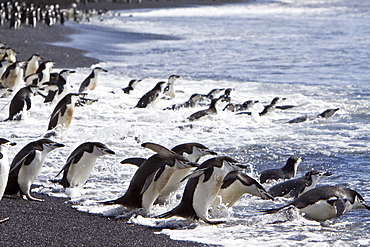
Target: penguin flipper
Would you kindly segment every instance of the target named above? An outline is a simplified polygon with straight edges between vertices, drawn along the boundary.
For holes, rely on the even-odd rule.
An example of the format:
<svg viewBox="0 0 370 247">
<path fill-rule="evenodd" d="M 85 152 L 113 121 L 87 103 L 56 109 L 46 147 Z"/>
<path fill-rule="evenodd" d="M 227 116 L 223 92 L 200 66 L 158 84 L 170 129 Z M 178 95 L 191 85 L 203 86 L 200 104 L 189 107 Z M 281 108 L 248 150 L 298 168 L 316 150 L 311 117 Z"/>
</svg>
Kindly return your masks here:
<svg viewBox="0 0 370 247">
<path fill-rule="evenodd" d="M 163 172 L 165 168 L 165 166 L 162 167 L 153 172 L 147 177 L 144 185 L 140 193 L 141 196 L 149 187 L 152 183 L 153 181 L 154 179 L 154 181 L 158 179 L 158 178 Z"/>
<path fill-rule="evenodd" d="M 338 198 L 334 199 L 329 199 L 327 202 L 332 205 L 336 208 L 336 217 L 338 217 L 344 214 L 345 212 L 346 207 L 345 205 L 345 201 L 343 199 L 339 199 Z"/>
<path fill-rule="evenodd" d="M 31 161 L 32 160 L 34 155 L 35 155 L 35 151 L 34 150 L 30 150 L 30 151 L 15 163 L 14 166 L 12 163 L 12 166 L 9 172 L 9 174 L 11 173 L 27 160 L 27 158 L 31 157 Z M 31 155 L 33 156 L 30 156 Z"/>
<path fill-rule="evenodd" d="M 27 108 L 26 107 L 27 111 L 31 108 L 31 99 L 30 98 L 26 98 L 25 100 Z"/>
<path fill-rule="evenodd" d="M 147 160 L 144 158 L 128 158 L 123 160 L 119 163 L 124 164 L 131 164 L 139 167 Z"/>
<path fill-rule="evenodd" d="M 201 176 L 202 175 L 203 175 L 208 168 L 203 168 L 201 169 L 197 169 L 188 175 L 183 178 L 180 182 L 180 183 L 186 180 L 187 179 L 189 179 Z"/>
<path fill-rule="evenodd" d="M 141 146 L 152 150 L 153 151 L 160 154 L 164 154 L 166 155 L 171 154 L 175 154 L 175 153 L 164 147 L 158 144 L 149 142 L 145 142 L 147 143 L 143 143 Z"/>
</svg>

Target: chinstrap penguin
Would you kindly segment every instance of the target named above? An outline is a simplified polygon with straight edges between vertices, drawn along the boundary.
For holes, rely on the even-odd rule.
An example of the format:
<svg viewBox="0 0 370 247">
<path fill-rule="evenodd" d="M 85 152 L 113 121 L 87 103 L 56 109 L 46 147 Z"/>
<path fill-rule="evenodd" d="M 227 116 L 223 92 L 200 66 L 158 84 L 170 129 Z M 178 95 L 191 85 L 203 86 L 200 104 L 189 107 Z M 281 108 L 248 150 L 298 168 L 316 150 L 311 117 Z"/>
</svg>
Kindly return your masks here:
<svg viewBox="0 0 370 247">
<path fill-rule="evenodd" d="M 98 157 L 103 155 L 110 154 L 114 155 L 116 153 L 111 150 L 105 145 L 99 142 L 85 142 L 79 146 L 71 153 L 66 162 L 66 163 L 59 173 L 56 176 L 56 177 L 63 172 L 63 177 L 59 182 L 64 188 L 71 187 L 71 188 L 78 187 L 82 187 L 85 183 L 91 172 L 95 164 Z"/>
<path fill-rule="evenodd" d="M 276 169 L 271 169 L 261 172 L 260 177 L 260 183 L 264 183 L 268 180 L 269 180 L 290 179 L 295 177 L 296 175 L 297 168 L 298 166 L 302 160 L 302 158 L 298 156 L 291 156 L 287 161 L 286 165 L 284 167 Z"/>
<path fill-rule="evenodd" d="M 123 88 L 122 89 L 125 94 L 129 94 L 130 92 L 134 90 L 137 84 L 143 80 L 137 79 L 134 79 L 130 80 L 130 81 L 127 87 Z"/>
<path fill-rule="evenodd" d="M 317 184 L 322 178 L 327 177 L 333 175 L 329 172 L 320 172 L 316 170 L 313 170 L 308 172 L 302 177 L 282 182 L 271 187 L 270 187 L 268 191 L 272 196 L 277 197 L 293 197 L 295 198 L 311 189 L 315 188 Z"/>
<path fill-rule="evenodd" d="M 168 80 L 167 85 L 164 89 L 164 95 L 169 97 L 171 98 L 175 98 L 175 94 L 174 85 L 175 81 L 181 77 L 177 75 L 172 75 L 170 76 L 169 76 Z"/>
<path fill-rule="evenodd" d="M 47 154 L 51 151 L 57 148 L 64 147 L 64 144 L 58 143 L 48 139 L 41 139 L 36 141 L 31 142 L 21 149 L 14 158 L 11 164 L 8 180 L 7 186 L 5 190 L 5 194 L 9 195 L 13 195 L 19 193 L 25 199 L 36 201 L 43 201 L 33 197 L 30 192 L 30 188 L 32 184 L 36 179 L 43 164 Z"/>
<path fill-rule="evenodd" d="M 177 110 L 183 108 L 194 108 L 198 103 L 204 96 L 205 95 L 199 94 L 194 94 L 190 96 L 189 100 L 181 104 L 175 104 L 164 109 L 165 110 Z"/>
<path fill-rule="evenodd" d="M 192 114 L 187 118 L 189 121 L 193 121 L 209 115 L 213 115 L 217 114 L 217 105 L 219 102 L 224 100 L 224 99 L 221 95 L 221 97 L 216 99 L 212 99 L 211 103 L 208 109 L 203 110 L 196 112 Z"/>
<path fill-rule="evenodd" d="M 366 204 L 364 198 L 357 192 L 351 189 L 346 188 L 338 186 L 321 186 L 308 191 L 295 199 L 293 202 L 285 206 L 275 209 L 266 210 L 263 212 L 270 213 L 275 213 L 283 209 L 293 206 L 297 208 L 308 218 L 317 221 L 325 221 L 340 216 L 353 209 L 365 209 L 370 210 L 370 206 Z"/>
<path fill-rule="evenodd" d="M 334 109 L 328 109 L 321 113 L 315 116 L 311 116 L 305 115 L 291 120 L 286 123 L 299 123 L 304 122 L 309 120 L 322 119 L 327 119 L 334 115 L 339 109 L 340 108 L 336 108 Z"/>
<path fill-rule="evenodd" d="M 161 94 L 166 83 L 162 81 L 160 82 L 158 82 L 154 88 L 141 97 L 136 106 L 134 107 L 139 108 L 145 108 L 151 105 L 155 104 L 155 102 L 159 97 L 160 93 Z"/>
<path fill-rule="evenodd" d="M 100 67 L 95 67 L 90 74 L 81 84 L 78 92 L 81 93 L 87 90 L 94 90 L 96 87 L 98 83 L 99 78 L 99 74 L 102 72 L 108 72 L 108 71 Z"/>
<path fill-rule="evenodd" d="M 17 92 L 12 99 L 10 105 L 9 110 L 9 114 L 8 118 L 3 121 L 8 121 L 21 120 L 22 118 L 22 113 L 31 109 L 31 96 L 35 94 L 36 93 L 38 89 L 36 85 L 29 85 L 25 87 L 24 87 Z"/>
</svg>

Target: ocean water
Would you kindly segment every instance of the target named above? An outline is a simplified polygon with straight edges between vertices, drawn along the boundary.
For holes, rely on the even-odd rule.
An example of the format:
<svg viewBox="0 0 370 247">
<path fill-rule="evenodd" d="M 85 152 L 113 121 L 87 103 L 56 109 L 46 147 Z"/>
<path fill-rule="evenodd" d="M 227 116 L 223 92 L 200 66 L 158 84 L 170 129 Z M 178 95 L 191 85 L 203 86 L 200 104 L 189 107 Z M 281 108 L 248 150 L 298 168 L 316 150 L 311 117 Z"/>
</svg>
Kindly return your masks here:
<svg viewBox="0 0 370 247">
<path fill-rule="evenodd" d="M 120 206 L 102 206 L 96 202 L 117 198 L 124 194 L 136 169 L 134 166 L 120 164 L 121 160 L 131 157 L 150 157 L 154 153 L 139 146 L 144 142 L 154 142 L 170 148 L 184 142 L 199 142 L 222 155 L 227 155 L 250 167 L 245 171 L 256 179 L 263 170 L 283 166 L 291 155 L 302 155 L 304 159 L 298 168 L 298 177 L 313 169 L 332 171 L 332 176 L 321 181 L 319 185 L 339 185 L 355 189 L 370 203 L 369 175 L 370 169 L 370 108 L 370 86 L 369 82 L 370 60 L 370 2 L 357 0 L 294 0 L 266 1 L 211 6 L 191 6 L 180 8 L 125 10 L 93 18 L 92 23 L 78 25 L 71 23 L 66 24 L 81 30 L 80 34 L 71 35 L 71 42 L 55 44 L 88 50 L 88 56 L 99 57 L 103 62 L 96 65 L 107 69 L 109 73 L 101 74 L 99 87 L 87 96 L 99 100 L 92 105 L 76 108 L 71 126 L 54 140 L 64 143 L 67 147 L 51 151 L 36 182 L 39 186 L 33 191 L 59 197 L 67 197 L 76 209 L 98 214 L 109 214 L 121 211 Z M 272 215 L 261 214 L 260 210 L 278 207 L 290 202 L 286 199 L 267 201 L 245 194 L 231 209 L 222 211 L 219 216 L 227 219 L 227 223 L 213 226 L 200 222 L 189 222 L 180 218 L 158 220 L 148 217 L 132 218 L 132 223 L 152 226 L 176 239 L 231 246 L 370 246 L 370 211 L 354 210 L 325 224 L 306 219 L 297 211 Z M 99 158 L 81 194 L 69 199 L 61 187 L 50 182 L 63 166 L 68 156 L 78 146 L 85 141 L 100 141 L 117 153 Z M 259 100 L 252 110 L 252 116 L 220 111 L 215 115 L 192 122 L 191 129 L 186 119 L 189 115 L 207 106 L 163 112 L 165 107 L 186 101 L 193 93 L 206 93 L 215 88 L 234 88 L 231 94 L 232 102 L 241 103 L 247 100 Z M 32 107 L 21 122 L 0 122 L 3 136 L 19 144 L 9 150 L 11 158 L 26 144 L 39 138 L 45 133 L 53 106 L 43 104 L 41 98 L 33 97 Z M 171 74 L 182 76 L 175 84 L 176 90 L 183 91 L 171 100 L 160 100 L 156 106 L 149 109 L 133 109 L 141 96 L 159 81 L 166 81 Z M 276 96 L 287 98 L 283 104 L 297 106 L 287 110 L 277 110 L 263 117 L 256 114 Z M 290 119 L 305 115 L 315 115 L 332 108 L 341 109 L 329 119 L 318 119 L 296 124 L 286 124 Z M 157 215 L 168 211 L 178 204 L 182 189 L 167 204 L 154 206 L 150 214 Z M 73 68 L 78 72 L 69 78 L 76 91 L 92 68 Z M 129 96 L 120 90 L 133 78 L 143 79 Z M 6 119 L 9 99 L 1 98 L 0 103 L 0 119 Z M 201 163 L 211 157 L 202 157 Z"/>
</svg>

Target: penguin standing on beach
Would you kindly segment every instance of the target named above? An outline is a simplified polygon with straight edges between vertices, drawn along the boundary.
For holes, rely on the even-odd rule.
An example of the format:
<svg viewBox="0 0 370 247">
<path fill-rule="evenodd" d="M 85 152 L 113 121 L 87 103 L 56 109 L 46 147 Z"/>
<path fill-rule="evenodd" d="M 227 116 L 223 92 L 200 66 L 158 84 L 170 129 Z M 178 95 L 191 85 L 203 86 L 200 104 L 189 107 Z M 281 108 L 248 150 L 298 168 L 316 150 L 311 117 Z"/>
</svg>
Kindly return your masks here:
<svg viewBox="0 0 370 247">
<path fill-rule="evenodd" d="M 12 99 L 10 105 L 9 110 L 9 114 L 8 118 L 3 121 L 7 121 L 20 120 L 22 119 L 22 113 L 31 109 L 31 96 L 35 94 L 36 93 L 38 89 L 36 85 L 29 85 L 25 87 L 24 87 L 17 92 Z"/>
<path fill-rule="evenodd" d="M 338 186 L 321 186 L 308 191 L 295 199 L 293 202 L 285 206 L 276 209 L 264 210 L 264 212 L 269 214 L 278 212 L 291 206 L 298 208 L 300 212 L 304 213 L 305 217 L 317 221 L 325 221 L 340 216 L 353 209 L 365 209 L 370 210 L 370 206 L 366 203 L 363 197 L 357 192 L 351 189 L 346 188 Z"/>
<path fill-rule="evenodd" d="M 67 160 L 65 166 L 61 170 L 56 176 L 56 177 L 63 172 L 63 176 L 59 183 L 65 188 L 71 187 L 72 188 L 77 187 L 81 187 L 85 184 L 87 179 L 89 176 L 98 157 L 103 155 L 110 154 L 114 155 L 116 153 L 111 150 L 105 145 L 99 142 L 85 142 L 76 148 L 70 155 Z"/>
<path fill-rule="evenodd" d="M 103 69 L 100 67 L 95 67 L 90 74 L 81 84 L 78 92 L 81 93 L 87 90 L 94 90 L 96 87 L 98 83 L 99 74 L 102 72 L 108 72 L 107 70 Z"/>
<path fill-rule="evenodd" d="M 214 207 L 218 205 L 222 202 L 226 207 L 232 207 L 239 199 L 243 194 L 247 193 L 260 198 L 265 199 L 269 199 L 273 200 L 275 198 L 266 191 L 264 187 L 254 179 L 250 177 L 246 174 L 240 170 L 235 170 L 228 173 L 223 180 L 218 195 L 221 198 L 216 198 L 214 205 Z M 218 200 L 221 199 L 221 201 Z"/>
<path fill-rule="evenodd" d="M 41 139 L 36 141 L 31 142 L 21 149 L 14 158 L 11 164 L 8 180 L 7 186 L 5 190 L 5 194 L 9 195 L 13 195 L 19 193 L 25 199 L 36 201 L 42 201 L 42 199 L 38 199 L 33 197 L 30 192 L 30 188 L 32 184 L 36 179 L 43 164 L 47 154 L 51 151 L 55 149 L 60 147 L 64 147 L 64 145 L 53 141 L 48 139 Z"/>
<path fill-rule="evenodd" d="M 315 188 L 317 184 L 322 178 L 327 177 L 333 175 L 329 172 L 320 172 L 316 170 L 313 170 L 308 172 L 302 177 L 282 182 L 271 187 L 268 191 L 272 196 L 277 197 L 293 197 L 295 198 L 311 189 Z"/>
<path fill-rule="evenodd" d="M 149 105 L 154 106 L 154 105 L 160 94 L 161 94 L 166 83 L 167 82 L 160 81 L 162 82 L 158 82 L 154 88 L 146 93 L 146 94 L 142 96 L 135 107 L 138 108 L 145 108 L 149 106 Z"/>
<path fill-rule="evenodd" d="M 130 80 L 130 81 L 127 87 L 123 88 L 122 89 L 125 94 L 129 94 L 132 90 L 133 91 L 137 84 L 143 80 L 137 79 L 134 79 Z"/>
<path fill-rule="evenodd" d="M 177 75 L 172 75 L 170 76 L 169 76 L 167 85 L 164 90 L 164 95 L 171 98 L 171 99 L 175 98 L 175 94 L 174 85 L 175 81 L 181 77 Z"/>
<path fill-rule="evenodd" d="M 15 142 L 11 142 L 8 140 L 4 138 L 0 138 L 0 200 L 2 199 L 7 184 L 10 168 L 9 160 L 8 155 L 8 148 L 17 144 Z"/>
<path fill-rule="evenodd" d="M 196 220 L 200 219 L 210 224 L 217 224 L 224 223 L 224 221 L 208 220 L 208 210 L 219 192 L 224 177 L 231 171 L 237 168 L 237 161 L 227 156 L 220 156 L 215 158 L 212 158 L 202 163 L 196 170 L 183 179 L 188 179 L 180 204 L 170 211 L 155 217 L 158 218 L 168 218 L 174 216 L 179 216 L 185 218 Z M 238 166 L 241 168 L 246 168 L 243 166 Z"/>
<path fill-rule="evenodd" d="M 302 158 L 298 156 L 291 156 L 287 161 L 286 165 L 284 167 L 275 169 L 271 169 L 264 171 L 260 174 L 260 183 L 264 183 L 268 180 L 269 180 L 290 179 L 295 177 L 296 176 L 297 168 L 300 163 L 302 160 Z"/>
<path fill-rule="evenodd" d="M 33 54 L 27 61 L 25 65 L 25 68 L 24 77 L 26 77 L 32 74 L 36 73 L 36 72 L 39 67 L 39 61 L 43 60 L 43 58 L 41 56 L 37 54 Z"/>
<path fill-rule="evenodd" d="M 75 104 L 78 99 L 80 96 L 80 94 L 73 93 L 69 93 L 62 99 L 61 99 L 55 107 L 51 115 L 47 130 L 51 130 L 58 126 L 63 127 L 61 128 L 67 129 L 72 121 Z"/>
<path fill-rule="evenodd" d="M 182 156 L 173 152 L 162 146 L 154 143 L 143 143 L 142 146 L 150 149 L 156 152 L 156 154 L 147 159 L 138 169 L 135 173 L 125 194 L 120 198 L 110 201 L 102 202 L 105 204 L 111 205 L 112 204 L 120 204 L 131 209 L 136 209 L 143 208 L 147 213 L 163 189 L 174 172 L 179 169 L 187 169 L 190 167 L 194 167 L 198 164 L 189 161 L 189 160 Z"/>
</svg>

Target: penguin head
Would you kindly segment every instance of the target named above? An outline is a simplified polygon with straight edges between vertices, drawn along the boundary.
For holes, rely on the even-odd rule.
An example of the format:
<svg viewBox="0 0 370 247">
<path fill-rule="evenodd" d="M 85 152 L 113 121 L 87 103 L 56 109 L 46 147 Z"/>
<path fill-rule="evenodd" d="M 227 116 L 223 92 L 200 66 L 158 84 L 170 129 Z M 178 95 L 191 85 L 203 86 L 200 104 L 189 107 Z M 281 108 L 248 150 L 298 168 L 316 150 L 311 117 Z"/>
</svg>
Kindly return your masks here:
<svg viewBox="0 0 370 247">
<path fill-rule="evenodd" d="M 139 82 L 143 81 L 139 79 L 132 79 L 134 80 L 130 80 L 129 85 L 129 87 L 133 88 L 131 89 L 133 90 Z"/>
<path fill-rule="evenodd" d="M 170 77 L 169 75 L 168 82 L 169 84 L 173 84 L 176 80 L 180 78 L 180 76 L 176 75 L 171 75 Z"/>
<path fill-rule="evenodd" d="M 66 145 L 59 143 L 58 143 L 49 139 L 42 139 L 37 141 L 36 141 L 42 148 L 43 149 L 48 150 L 46 151 L 51 151 L 57 148 L 63 147 Z"/>
<path fill-rule="evenodd" d="M 275 105 L 285 100 L 287 99 L 285 98 L 280 97 L 276 97 L 271 101 L 270 105 L 276 106 Z"/>
<path fill-rule="evenodd" d="M 200 94 L 195 94 L 191 95 L 191 96 L 189 100 L 195 103 L 196 103 L 204 97 L 204 95 Z"/>
<path fill-rule="evenodd" d="M 105 145 L 99 142 L 96 142 L 91 144 L 95 145 L 94 146 L 94 151 L 100 156 L 102 156 L 106 154 L 110 154 L 114 155 L 116 153 L 110 149 Z"/>
<path fill-rule="evenodd" d="M 8 140 L 4 138 L 0 138 L 0 151 L 2 147 L 7 148 L 8 148 L 12 146 L 15 146 L 16 144 L 15 142 L 11 142 Z"/>
<path fill-rule="evenodd" d="M 317 116 L 324 118 L 329 118 L 335 114 L 339 109 L 340 108 L 335 108 L 337 109 L 328 109 L 323 112 Z"/>
<path fill-rule="evenodd" d="M 364 199 L 358 192 L 354 191 L 353 192 L 355 193 L 354 198 L 353 208 L 356 209 L 365 209 L 370 210 L 370 205 L 367 204 Z"/>
<path fill-rule="evenodd" d="M 93 70 L 94 73 L 107 72 L 108 72 L 108 71 L 100 67 L 95 67 Z"/>
<path fill-rule="evenodd" d="M 302 157 L 293 155 L 294 156 L 292 156 L 288 159 L 286 165 L 282 168 L 285 169 L 286 169 L 290 171 L 296 171 L 298 166 L 301 162 L 303 159 Z"/>
</svg>

